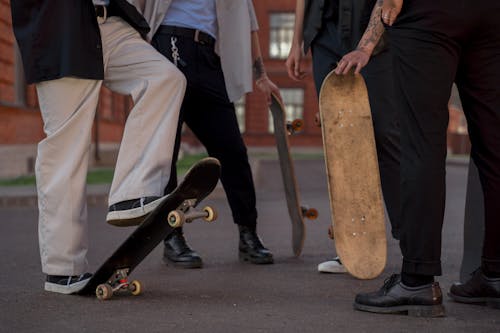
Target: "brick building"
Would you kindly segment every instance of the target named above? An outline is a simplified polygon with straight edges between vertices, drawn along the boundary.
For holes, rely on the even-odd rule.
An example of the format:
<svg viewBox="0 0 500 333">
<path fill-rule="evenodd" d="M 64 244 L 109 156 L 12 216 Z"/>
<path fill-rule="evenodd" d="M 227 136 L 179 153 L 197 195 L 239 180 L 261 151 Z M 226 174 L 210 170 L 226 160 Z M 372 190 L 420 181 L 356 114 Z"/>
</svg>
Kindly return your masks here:
<svg viewBox="0 0 500 333">
<path fill-rule="evenodd" d="M 12 32 L 9 0 L 0 0 L 0 155 L 0 177 L 13 176 L 33 171 L 33 161 L 36 154 L 36 143 L 44 137 L 42 122 L 38 110 L 35 90 L 33 86 L 27 86 L 24 81 L 21 62 Z M 254 1 L 260 27 L 259 35 L 265 66 L 269 76 L 280 88 L 286 104 L 289 119 L 304 118 L 305 126 L 302 133 L 291 138 L 292 145 L 298 147 L 321 147 L 321 131 L 314 123 L 314 116 L 318 109 L 317 98 L 311 74 L 303 82 L 296 82 L 288 78 L 284 65 L 289 49 L 293 32 L 295 0 L 275 0 L 273 1 Z M 99 151 L 108 146 L 116 147 L 120 140 L 126 115 L 132 104 L 128 97 L 116 95 L 103 88 L 96 118 L 93 141 L 99 144 L 95 154 L 95 159 L 99 159 Z M 264 96 L 257 92 L 249 94 L 235 105 L 244 137 L 249 147 L 270 147 L 275 145 L 270 117 Z M 450 152 L 459 153 L 467 151 L 467 136 L 463 126 L 463 117 L 459 107 L 453 107 L 450 125 Z M 198 144 L 187 129 L 183 134 L 184 142 L 191 145 Z M 304 68 L 311 73 L 311 60 L 309 55 L 304 62 Z"/>
</svg>

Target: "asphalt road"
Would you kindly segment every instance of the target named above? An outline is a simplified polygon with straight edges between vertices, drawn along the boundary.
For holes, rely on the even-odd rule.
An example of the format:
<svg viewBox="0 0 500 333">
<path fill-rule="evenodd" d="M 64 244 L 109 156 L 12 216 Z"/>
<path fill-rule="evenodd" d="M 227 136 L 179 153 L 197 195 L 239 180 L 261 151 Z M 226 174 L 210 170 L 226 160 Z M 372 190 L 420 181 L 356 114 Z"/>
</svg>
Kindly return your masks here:
<svg viewBox="0 0 500 333">
<path fill-rule="evenodd" d="M 307 237 L 303 253 L 298 259 L 292 256 L 289 220 L 282 190 L 280 174 L 276 161 L 264 161 L 259 164 L 255 179 L 258 190 L 259 232 L 264 242 L 274 253 L 275 265 L 262 266 L 240 263 L 237 256 L 237 229 L 232 222 L 231 215 L 222 191 L 215 193 L 205 202 L 218 208 L 219 219 L 215 224 L 193 223 L 185 228 L 187 238 L 194 249 L 202 255 L 205 265 L 203 269 L 184 270 L 165 265 L 161 259 L 163 249 L 161 245 L 134 271 L 133 276 L 144 284 L 144 292 L 141 296 L 117 295 L 108 301 L 100 301 L 92 297 L 68 296 L 44 292 L 37 240 L 37 212 L 35 207 L 0 207 L 0 289 L 0 332 L 253 332 L 500 332 L 500 311 L 480 306 L 471 306 L 455 303 L 444 297 L 448 317 L 435 319 L 414 318 L 401 315 L 379 315 L 353 311 L 352 302 L 357 292 L 377 289 L 390 274 L 400 270 L 399 246 L 390 239 L 388 262 L 385 272 L 378 278 L 368 281 L 360 281 L 346 274 L 340 275 L 321 274 L 316 271 L 317 264 L 334 256 L 334 248 L 326 233 L 329 222 L 329 204 L 322 161 L 301 161 L 296 164 L 303 202 L 315 207 L 320 211 L 319 220 L 307 224 Z M 445 294 L 453 281 L 458 280 L 462 248 L 463 209 L 465 198 L 466 165 L 448 165 L 448 185 L 443 247 L 443 275 L 439 280 Z M 130 230 L 109 226 L 104 223 L 106 208 L 103 204 L 90 205 L 89 215 L 91 247 L 89 253 L 91 270 L 95 269 L 126 237 Z"/>
</svg>

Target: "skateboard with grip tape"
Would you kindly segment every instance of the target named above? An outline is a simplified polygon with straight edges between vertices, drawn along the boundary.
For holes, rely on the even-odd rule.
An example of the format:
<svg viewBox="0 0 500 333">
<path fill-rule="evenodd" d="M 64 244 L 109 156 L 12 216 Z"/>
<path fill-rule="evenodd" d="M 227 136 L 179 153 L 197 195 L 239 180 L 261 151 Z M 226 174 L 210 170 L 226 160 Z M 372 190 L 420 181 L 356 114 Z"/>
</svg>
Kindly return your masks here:
<svg viewBox="0 0 500 333">
<path fill-rule="evenodd" d="M 189 169 L 183 180 L 144 220 L 118 248 L 97 270 L 83 288 L 76 293 L 82 295 L 88 295 L 95 294 L 99 299 L 104 300 L 111 298 L 117 291 L 127 291 L 133 295 L 139 295 L 142 290 L 142 284 L 137 280 L 129 281 L 129 276 L 132 272 L 154 248 L 176 228 L 197 219 L 202 218 L 209 222 L 214 221 L 217 216 L 216 212 L 212 207 L 207 206 L 200 210 L 196 208 L 199 203 L 214 190 L 220 176 L 220 162 L 214 158 L 204 158 Z"/>
</svg>

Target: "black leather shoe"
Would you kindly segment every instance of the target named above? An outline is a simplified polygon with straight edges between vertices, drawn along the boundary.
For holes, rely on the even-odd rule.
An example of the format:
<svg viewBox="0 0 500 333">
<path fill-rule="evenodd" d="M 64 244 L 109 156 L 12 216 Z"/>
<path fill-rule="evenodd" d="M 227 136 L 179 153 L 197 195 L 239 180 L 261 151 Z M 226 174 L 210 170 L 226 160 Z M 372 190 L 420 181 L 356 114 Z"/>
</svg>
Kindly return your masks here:
<svg viewBox="0 0 500 333">
<path fill-rule="evenodd" d="M 445 316 L 445 310 L 442 304 L 442 294 L 438 283 L 436 282 L 417 287 L 409 287 L 404 285 L 401 281 L 400 275 L 395 274 L 388 278 L 385 282 L 381 289 L 376 292 L 358 294 L 355 299 L 354 308 L 358 310 L 379 313 L 401 313 L 413 316 L 426 317 L 440 317 Z"/>
<path fill-rule="evenodd" d="M 481 269 L 477 269 L 472 275 L 472 276 L 465 284 L 457 283 L 452 285 L 448 294 L 455 301 L 463 303 L 472 303 L 485 304 L 492 307 L 500 309 L 500 278 L 489 278 L 484 275 Z"/>
<path fill-rule="evenodd" d="M 184 237 L 183 234 L 182 228 L 176 228 L 164 241 L 164 250 L 163 259 L 165 263 L 184 268 L 201 268 L 203 264 L 200 256 L 188 246 Z"/>
<path fill-rule="evenodd" d="M 239 225 L 239 235 L 240 239 L 239 244 L 239 256 L 240 260 L 244 261 L 248 261 L 255 264 L 273 264 L 273 255 L 268 249 L 264 247 L 260 239 L 257 235 L 255 229 L 247 226 L 243 226 Z"/>
</svg>

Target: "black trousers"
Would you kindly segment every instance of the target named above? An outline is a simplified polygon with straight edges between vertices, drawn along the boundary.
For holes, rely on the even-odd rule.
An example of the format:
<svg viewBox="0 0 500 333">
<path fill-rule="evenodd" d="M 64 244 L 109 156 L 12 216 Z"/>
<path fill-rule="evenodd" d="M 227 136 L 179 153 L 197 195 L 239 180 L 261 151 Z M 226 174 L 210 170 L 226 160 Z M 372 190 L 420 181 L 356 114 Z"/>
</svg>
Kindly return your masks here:
<svg viewBox="0 0 500 333">
<path fill-rule="evenodd" d="M 366 82 L 372 114 L 383 194 L 392 227 L 392 234 L 394 238 L 399 239 L 400 204 L 399 183 L 400 152 L 398 112 L 395 106 L 393 95 L 392 66 L 391 54 L 386 50 L 372 58 L 367 66 L 361 72 Z M 311 48 L 313 60 L 313 74 L 318 95 L 322 83 L 327 74 L 336 67 L 337 63 L 348 50 L 343 48 L 337 37 L 336 27 L 334 23 L 330 21 L 324 23 L 322 29 L 312 43 Z"/>
<path fill-rule="evenodd" d="M 472 157 L 479 170 L 485 201 L 485 238 L 483 248 L 482 265 L 489 271 L 500 272 L 500 19 L 500 0 L 406 0 L 401 15 L 389 32 L 391 48 L 394 52 L 394 71 L 397 107 L 400 111 L 401 133 L 401 197 L 402 211 L 400 244 L 403 256 L 402 272 L 412 274 L 441 275 L 441 236 L 445 202 L 445 181 L 446 135 L 448 123 L 448 102 L 452 85 L 456 81 L 467 120 L 469 133 L 472 144 Z"/>
<path fill-rule="evenodd" d="M 234 106 L 229 100 L 227 94 L 219 57 L 214 51 L 213 45 L 204 45 L 196 42 L 191 38 L 161 33 L 156 33 L 151 44 L 162 54 L 172 61 L 172 52 L 171 37 L 175 37 L 178 50 L 181 60 L 178 66 L 187 78 L 187 87 L 181 110 L 173 159 L 171 177 L 165 192 L 168 193 L 176 187 L 177 181 L 175 166 L 178 156 L 181 138 L 181 128 L 184 121 L 205 147 L 209 155 L 218 159 L 221 163 L 221 181 L 227 197 L 236 224 L 255 227 L 257 218 L 255 190 L 248 158 L 247 151 L 238 126 Z"/>
</svg>

